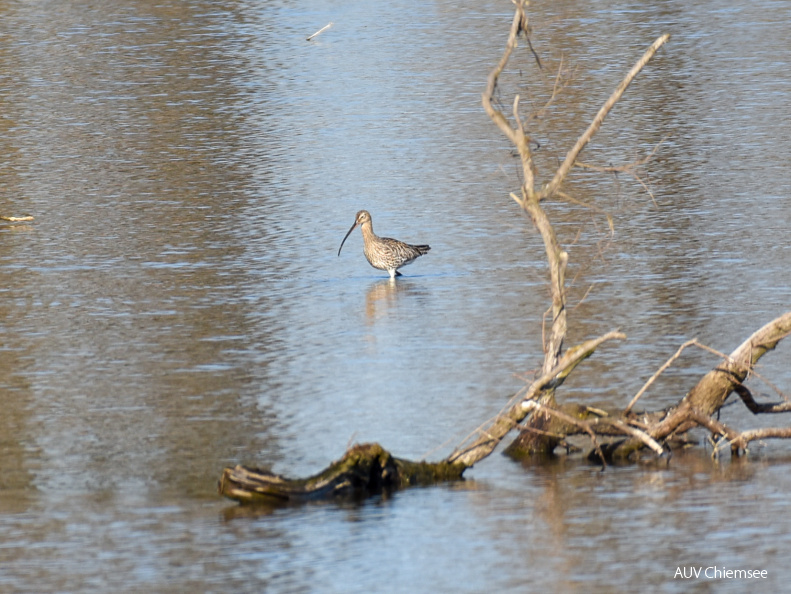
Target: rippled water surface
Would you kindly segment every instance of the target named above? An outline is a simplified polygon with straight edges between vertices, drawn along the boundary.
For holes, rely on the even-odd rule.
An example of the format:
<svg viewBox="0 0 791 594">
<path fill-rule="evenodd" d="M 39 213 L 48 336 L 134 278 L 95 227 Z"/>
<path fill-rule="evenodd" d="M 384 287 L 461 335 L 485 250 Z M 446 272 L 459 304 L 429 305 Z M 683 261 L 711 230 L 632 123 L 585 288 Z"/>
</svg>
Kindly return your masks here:
<svg viewBox="0 0 791 594">
<path fill-rule="evenodd" d="M 223 467 L 243 462 L 298 477 L 319 470 L 355 442 L 377 441 L 400 457 L 438 459 L 504 405 L 541 363 L 541 319 L 549 304 L 541 240 L 508 196 L 520 183 L 511 149 L 479 105 L 486 76 L 502 52 L 511 18 L 511 2 L 266 2 L 240 1 L 0 2 L 0 215 L 32 214 L 35 221 L 0 224 L 0 591 L 495 591 L 776 590 L 791 577 L 785 558 L 791 539 L 789 444 L 757 444 L 748 460 L 713 462 L 705 449 L 675 457 L 669 465 L 600 469 L 572 460 L 526 468 L 496 454 L 469 471 L 463 484 L 409 491 L 358 505 L 320 505 L 266 512 L 242 509 L 215 494 Z M 630 338 L 602 349 L 563 387 L 562 399 L 607 407 L 623 406 L 682 342 L 692 338 L 729 352 L 757 328 L 788 309 L 791 298 L 790 198 L 791 7 L 786 2 L 533 2 L 531 40 L 544 70 L 522 46 L 498 93 L 506 113 L 517 91 L 527 112 L 544 106 L 558 69 L 575 75 L 541 121 L 531 124 L 540 174 L 546 179 L 620 79 L 653 40 L 665 31 L 674 35 L 626 93 L 582 157 L 600 167 L 633 162 L 665 139 L 640 180 L 579 169 L 565 190 L 597 211 L 569 202 L 546 205 L 569 256 L 570 344 L 619 327 Z M 394 283 L 366 263 L 358 230 L 336 256 L 341 239 L 361 208 L 371 211 L 377 233 L 433 247 Z M 649 409 L 671 405 L 717 360 L 710 353 L 689 351 L 643 398 Z M 768 570 L 766 581 L 672 579 L 678 566 Z M 791 385 L 788 344 L 763 359 L 760 373 L 782 390 Z M 738 427 L 783 424 L 783 419 L 754 419 L 735 405 L 722 418 Z M 332 20 L 334 26 L 309 42 L 305 38 Z"/>
</svg>

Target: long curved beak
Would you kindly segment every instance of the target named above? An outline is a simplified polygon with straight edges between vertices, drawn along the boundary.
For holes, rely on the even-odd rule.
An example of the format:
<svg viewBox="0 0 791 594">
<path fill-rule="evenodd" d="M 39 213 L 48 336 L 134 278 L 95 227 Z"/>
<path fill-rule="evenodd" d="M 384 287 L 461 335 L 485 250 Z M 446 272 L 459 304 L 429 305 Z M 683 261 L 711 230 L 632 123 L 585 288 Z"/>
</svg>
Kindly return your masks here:
<svg viewBox="0 0 791 594">
<path fill-rule="evenodd" d="M 355 222 L 349 230 L 341 243 L 341 244 L 338 251 L 338 256 L 340 256 L 341 250 L 346 240 L 349 236 L 354 230 L 357 226 L 358 224 L 356 220 Z"/>
</svg>

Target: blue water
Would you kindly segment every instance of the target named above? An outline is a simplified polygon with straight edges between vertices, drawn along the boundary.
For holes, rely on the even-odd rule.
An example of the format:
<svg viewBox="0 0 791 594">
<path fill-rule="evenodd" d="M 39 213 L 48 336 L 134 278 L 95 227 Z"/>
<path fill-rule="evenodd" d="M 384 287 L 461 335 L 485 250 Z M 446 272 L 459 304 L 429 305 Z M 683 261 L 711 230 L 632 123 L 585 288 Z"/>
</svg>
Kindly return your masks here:
<svg viewBox="0 0 791 594">
<path fill-rule="evenodd" d="M 679 565 L 767 569 L 766 591 L 786 582 L 788 444 L 756 442 L 747 461 L 714 461 L 706 446 L 664 464 L 600 469 L 575 460 L 525 468 L 496 453 L 469 471 L 465 483 L 413 490 L 355 505 L 313 505 L 274 511 L 242 509 L 215 494 L 222 468 L 242 462 L 298 477 L 318 471 L 356 442 L 377 441 L 401 458 L 438 459 L 500 410 L 542 363 L 541 325 L 549 303 L 541 239 L 507 194 L 519 188 L 518 161 L 479 105 L 487 74 L 504 48 L 511 3 L 189 2 L 11 3 L 0 18 L 0 214 L 33 214 L 35 221 L 0 225 L 0 591 L 506 591 L 763 590 L 764 582 L 673 580 Z M 562 201 L 545 206 L 569 255 L 569 345 L 619 327 L 629 340 L 606 345 L 574 373 L 558 395 L 563 401 L 622 408 L 677 347 L 691 337 L 727 353 L 791 303 L 791 251 L 788 246 L 789 61 L 785 3 L 556 3 L 531 7 L 532 38 L 543 72 L 522 43 L 497 95 L 506 114 L 517 91 L 526 114 L 545 105 L 561 62 L 569 83 L 541 120 L 531 123 L 540 178 L 544 182 L 630 66 L 660 33 L 674 35 L 629 89 L 581 159 L 601 166 L 638 160 L 666 137 L 651 164 L 634 177 L 575 170 L 564 190 L 600 211 Z M 358 230 L 337 250 L 359 209 L 370 210 L 378 234 L 433 246 L 394 283 L 366 263 Z M 641 399 L 643 407 L 660 408 L 676 402 L 717 359 L 692 348 Z M 783 391 L 790 384 L 787 344 L 761 360 L 760 376 Z M 785 424 L 784 418 L 754 419 L 738 405 L 725 409 L 721 420 L 740 428 Z M 781 398 L 757 377 L 750 385 L 757 394 Z M 331 21 L 334 25 L 309 43 L 304 39 Z"/>
</svg>

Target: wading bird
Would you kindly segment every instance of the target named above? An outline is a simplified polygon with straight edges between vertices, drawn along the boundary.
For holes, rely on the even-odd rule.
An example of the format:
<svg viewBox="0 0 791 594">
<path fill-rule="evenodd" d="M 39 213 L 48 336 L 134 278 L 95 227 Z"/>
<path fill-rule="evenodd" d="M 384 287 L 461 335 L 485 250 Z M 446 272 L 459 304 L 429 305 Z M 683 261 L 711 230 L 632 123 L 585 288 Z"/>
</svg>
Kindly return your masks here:
<svg viewBox="0 0 791 594">
<path fill-rule="evenodd" d="M 387 270 L 391 278 L 402 275 L 398 269 L 411 263 L 419 257 L 427 253 L 431 247 L 427 245 L 411 245 L 394 239 L 378 236 L 374 233 L 371 216 L 367 211 L 362 210 L 357 213 L 355 222 L 344 238 L 339 248 L 338 255 L 339 257 L 344 243 L 355 228 L 359 225 L 363 236 L 365 257 L 372 267 L 382 270 Z"/>
</svg>

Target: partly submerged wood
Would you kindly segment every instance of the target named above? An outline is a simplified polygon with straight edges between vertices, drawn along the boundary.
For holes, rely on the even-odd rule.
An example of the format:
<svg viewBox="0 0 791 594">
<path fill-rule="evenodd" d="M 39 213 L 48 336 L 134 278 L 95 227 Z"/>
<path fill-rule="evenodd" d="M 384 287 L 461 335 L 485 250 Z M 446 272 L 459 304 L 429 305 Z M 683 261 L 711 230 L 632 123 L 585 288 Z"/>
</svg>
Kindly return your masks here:
<svg viewBox="0 0 791 594">
<path fill-rule="evenodd" d="M 512 455 L 549 454 L 567 436 L 585 432 L 591 436 L 599 460 L 624 460 L 647 446 L 662 458 L 667 452 L 665 444 L 698 425 L 725 437 L 735 451 L 744 450 L 752 439 L 791 438 L 791 428 L 770 428 L 738 433 L 710 417 L 722 407 L 730 391 L 736 391 L 754 414 L 791 411 L 789 402 L 757 404 L 742 383 L 757 361 L 791 333 L 791 312 L 787 312 L 755 332 L 704 378 L 675 406 L 665 410 L 638 414 L 628 410 L 610 415 L 605 411 L 577 405 L 553 408 L 539 403 L 537 396 L 549 381 L 557 385 L 605 339 L 622 337 L 614 333 L 569 349 L 553 372 L 535 382 L 525 398 L 483 431 L 484 435 L 471 445 L 457 450 L 445 460 L 436 463 L 416 462 L 395 458 L 377 443 L 356 445 L 321 473 L 305 479 L 291 479 L 263 470 L 239 466 L 225 469 L 219 484 L 219 494 L 242 503 L 278 504 L 301 503 L 313 500 L 355 499 L 416 485 L 427 485 L 462 479 L 465 470 L 491 453 L 508 431 L 518 425 L 517 413 L 523 417 L 532 410 L 534 417 L 546 421 L 541 427 L 532 426 L 532 434 L 546 441 L 548 447 L 538 447 L 533 441 L 519 440 L 507 452 Z M 627 438 L 599 446 L 595 436 L 623 435 Z"/>
<path fill-rule="evenodd" d="M 34 217 L 29 215 L 13 216 L 4 215 L 0 215 L 0 220 L 15 222 L 31 221 L 34 220 Z"/>
<path fill-rule="evenodd" d="M 735 453 L 744 448 L 750 440 L 774 437 L 790 438 L 791 432 L 786 428 L 774 428 L 740 433 L 722 425 L 717 430 L 708 419 L 717 415 L 731 393 L 736 391 L 753 414 L 783 412 L 788 410 L 784 403 L 776 403 L 769 405 L 758 405 L 752 398 L 748 390 L 742 385 L 760 358 L 768 352 L 774 350 L 778 343 L 791 334 L 791 310 L 779 316 L 756 331 L 725 359 L 704 376 L 692 390 L 675 406 L 670 409 L 661 421 L 651 426 L 647 432 L 653 439 L 662 440 L 681 434 L 696 426 L 703 426 L 726 437 L 731 443 Z M 632 438 L 621 443 L 614 453 L 617 458 L 626 458 L 643 445 Z"/>
<path fill-rule="evenodd" d="M 414 462 L 395 458 L 377 443 L 356 445 L 347 451 L 342 458 L 320 473 L 305 479 L 291 479 L 263 470 L 239 466 L 225 469 L 219 483 L 219 494 L 242 503 L 282 504 L 341 498 L 360 498 L 409 486 L 447 481 L 460 480 L 465 467 L 461 464 Z"/>
</svg>

